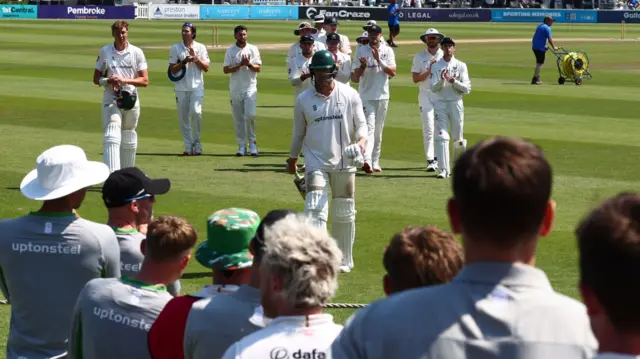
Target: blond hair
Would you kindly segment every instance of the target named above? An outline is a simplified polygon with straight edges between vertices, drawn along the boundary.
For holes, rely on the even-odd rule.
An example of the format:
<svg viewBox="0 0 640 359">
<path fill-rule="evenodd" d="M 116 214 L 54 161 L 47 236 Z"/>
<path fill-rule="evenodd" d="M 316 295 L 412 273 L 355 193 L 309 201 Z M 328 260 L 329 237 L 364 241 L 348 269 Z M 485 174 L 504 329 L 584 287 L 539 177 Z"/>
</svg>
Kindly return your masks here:
<svg viewBox="0 0 640 359">
<path fill-rule="evenodd" d="M 148 227 L 146 242 L 146 252 L 145 256 L 157 261 L 169 260 L 177 258 L 193 248 L 197 241 L 197 234 L 195 228 L 183 218 L 174 216 L 160 216 L 151 222 Z"/>
<path fill-rule="evenodd" d="M 305 214 L 291 214 L 265 229 L 265 250 L 261 263 L 270 274 L 278 276 L 282 279 L 283 289 L 281 294 L 290 306 L 297 308 L 306 308 L 320 306 L 326 303 L 334 296 L 338 286 L 337 275 L 342 258 L 342 254 L 335 242 L 323 229 L 314 226 L 312 220 Z"/>
</svg>

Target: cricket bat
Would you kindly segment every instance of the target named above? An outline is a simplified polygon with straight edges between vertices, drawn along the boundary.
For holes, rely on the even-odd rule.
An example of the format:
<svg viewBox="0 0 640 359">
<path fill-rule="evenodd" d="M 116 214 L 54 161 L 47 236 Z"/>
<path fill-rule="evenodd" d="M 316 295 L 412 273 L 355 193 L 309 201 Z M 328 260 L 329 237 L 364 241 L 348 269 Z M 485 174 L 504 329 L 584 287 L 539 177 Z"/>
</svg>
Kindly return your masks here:
<svg viewBox="0 0 640 359">
<path fill-rule="evenodd" d="M 297 189 L 301 195 L 303 199 L 306 199 L 306 184 L 304 176 L 297 172 L 296 172 L 294 176 L 294 180 L 293 181 Z"/>
</svg>

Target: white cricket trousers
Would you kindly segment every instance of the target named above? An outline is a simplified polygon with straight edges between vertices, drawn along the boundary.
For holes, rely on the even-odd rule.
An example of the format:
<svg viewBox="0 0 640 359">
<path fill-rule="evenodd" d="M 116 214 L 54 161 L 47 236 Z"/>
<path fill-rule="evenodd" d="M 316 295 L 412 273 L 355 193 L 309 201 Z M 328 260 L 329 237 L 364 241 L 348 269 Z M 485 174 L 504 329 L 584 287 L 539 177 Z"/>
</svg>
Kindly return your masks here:
<svg viewBox="0 0 640 359">
<path fill-rule="evenodd" d="M 363 108 L 368 130 L 368 134 L 364 157 L 367 162 L 378 165 L 380 160 L 383 135 L 383 129 L 388 107 L 389 99 L 384 99 L 382 100 L 363 100 Z"/>
<path fill-rule="evenodd" d="M 331 209 L 332 225 L 332 235 L 343 254 L 342 265 L 354 267 L 353 254 L 353 247 L 355 240 L 355 219 L 356 215 L 355 204 L 355 172 L 327 172 L 319 170 L 306 169 L 305 176 L 307 191 L 304 211 L 313 218 L 316 225 L 326 231 L 329 213 Z M 329 206 L 329 189 L 331 189 L 331 206 Z"/>
<path fill-rule="evenodd" d="M 434 159 L 434 125 L 435 119 L 434 104 L 429 92 L 421 91 L 419 94 L 419 103 L 422 121 L 423 137 L 424 149 L 427 161 L 430 161 Z"/>
<path fill-rule="evenodd" d="M 434 105 L 436 137 L 441 144 L 434 147 L 438 149 L 435 154 L 438 161 L 438 167 L 442 169 L 447 169 L 450 173 L 449 154 L 449 140 L 456 142 L 463 139 L 464 119 L 464 110 L 463 99 L 455 101 L 435 101 Z M 446 150 L 446 153 L 438 153 Z"/>
<path fill-rule="evenodd" d="M 202 119 L 202 105 L 204 90 L 199 88 L 198 90 L 188 91 L 175 91 L 176 95 L 176 104 L 178 112 L 181 132 L 182 134 L 184 145 L 184 151 L 189 153 L 202 151 L 200 139 Z"/>
<path fill-rule="evenodd" d="M 256 143 L 256 133 L 255 129 L 256 125 L 255 120 L 257 94 L 256 90 L 251 92 L 237 93 L 231 93 L 231 98 L 232 114 L 234 119 L 236 140 L 239 146 L 244 146 L 248 143 Z"/>
<path fill-rule="evenodd" d="M 104 162 L 109 168 L 110 172 L 116 171 L 122 168 L 134 167 L 138 142 L 136 129 L 138 124 L 140 113 L 140 101 L 138 96 L 135 106 L 130 110 L 122 110 L 117 107 L 115 99 L 104 97 L 102 105 L 102 121 L 104 134 L 103 139 L 103 158 Z"/>
</svg>

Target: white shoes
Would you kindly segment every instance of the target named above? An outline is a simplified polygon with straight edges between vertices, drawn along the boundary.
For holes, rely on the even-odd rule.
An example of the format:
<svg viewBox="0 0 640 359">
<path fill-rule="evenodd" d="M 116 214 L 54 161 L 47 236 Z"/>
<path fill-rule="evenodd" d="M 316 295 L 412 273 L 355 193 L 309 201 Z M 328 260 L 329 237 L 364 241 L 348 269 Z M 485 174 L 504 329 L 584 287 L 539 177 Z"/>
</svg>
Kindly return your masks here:
<svg viewBox="0 0 640 359">
<path fill-rule="evenodd" d="M 433 160 L 429 160 L 428 163 L 426 170 L 428 172 L 436 172 L 438 169 L 438 165 L 436 160 L 434 158 Z"/>
<path fill-rule="evenodd" d="M 443 169 L 442 169 L 438 172 L 437 177 L 438 178 L 443 178 L 441 179 L 448 178 L 450 175 L 450 173 Z"/>
<path fill-rule="evenodd" d="M 339 272 L 344 273 L 350 273 L 352 269 L 350 266 L 346 265 L 341 265 L 339 268 Z"/>
<path fill-rule="evenodd" d="M 239 145 L 238 151 L 236 152 L 236 156 L 245 156 L 246 154 L 246 147 L 243 145 Z"/>
<path fill-rule="evenodd" d="M 251 142 L 253 143 L 250 143 L 249 149 L 251 156 L 257 156 L 258 154 L 258 150 L 255 142 Z"/>
<path fill-rule="evenodd" d="M 379 164 L 379 162 L 375 161 L 377 162 L 373 162 L 373 172 L 382 172 L 382 170 Z"/>
</svg>

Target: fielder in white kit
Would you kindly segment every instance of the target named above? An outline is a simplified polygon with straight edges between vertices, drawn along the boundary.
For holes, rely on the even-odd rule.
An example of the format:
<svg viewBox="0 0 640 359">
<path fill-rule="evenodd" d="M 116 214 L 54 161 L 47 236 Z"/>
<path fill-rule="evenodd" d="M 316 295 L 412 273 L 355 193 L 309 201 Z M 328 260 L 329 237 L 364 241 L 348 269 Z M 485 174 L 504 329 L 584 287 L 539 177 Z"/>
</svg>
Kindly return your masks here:
<svg viewBox="0 0 640 359">
<path fill-rule="evenodd" d="M 330 33 L 332 34 L 328 34 L 326 40 L 329 53 L 330 51 L 334 56 L 334 60 L 338 69 L 338 73 L 335 79 L 340 82 L 349 85 L 351 74 L 352 64 L 350 56 L 340 51 L 339 50 L 339 45 L 341 40 L 339 34 L 335 33 Z"/>
<path fill-rule="evenodd" d="M 451 174 L 449 155 L 449 141 L 453 139 L 453 161 L 466 150 L 467 142 L 463 137 L 464 113 L 463 96 L 471 93 L 471 85 L 466 64 L 454 58 L 455 50 L 455 41 L 449 37 L 444 37 L 441 42 L 441 47 L 443 51 L 443 57 L 432 66 L 430 85 L 433 95 L 435 111 L 435 127 L 436 137 L 434 147 L 439 169 L 437 178 L 448 178 Z M 449 135 L 449 126 L 451 126 L 451 135 Z"/>
<path fill-rule="evenodd" d="M 329 213 L 328 192 L 331 188 L 332 235 L 343 253 L 343 260 L 339 270 L 350 273 L 354 266 L 352 251 L 355 238 L 355 172 L 364 162 L 363 154 L 367 140 L 367 129 L 361 100 L 356 90 L 347 85 L 334 80 L 338 71 L 332 54 L 325 50 L 315 53 L 310 66 L 315 86 L 305 91 L 296 99 L 294 107 L 294 123 L 290 157 L 287 161 L 288 173 L 298 173 L 297 165 L 298 155 L 304 145 L 306 193 L 304 211 L 312 217 L 317 226 L 326 230 Z"/>
<path fill-rule="evenodd" d="M 297 55 L 289 61 L 288 78 L 292 86 L 294 86 L 294 100 L 305 90 L 313 86 L 309 65 L 313 56 L 314 40 L 310 35 L 305 35 L 300 38 L 300 46 L 302 53 Z"/>
<path fill-rule="evenodd" d="M 250 155 L 255 156 L 259 155 L 256 140 L 255 120 L 257 95 L 257 73 L 261 71 L 262 63 L 260 52 L 257 47 L 247 42 L 247 28 L 242 25 L 234 27 L 234 36 L 237 42 L 228 48 L 224 59 L 223 70 L 224 74 L 231 74 L 230 83 L 230 90 L 232 113 L 235 124 L 235 133 L 238 146 L 237 156 L 244 156 L 247 152 L 246 146 L 248 141 Z"/>
<path fill-rule="evenodd" d="M 181 27 L 182 42 L 173 45 L 170 51 L 168 77 L 174 84 L 175 88 L 176 102 L 184 145 L 183 155 L 202 155 L 202 147 L 200 139 L 202 117 L 202 104 L 204 93 L 204 83 L 203 72 L 209 72 L 210 59 L 205 45 L 195 41 L 196 35 L 196 27 L 188 22 Z"/>
<path fill-rule="evenodd" d="M 419 103 L 422 120 L 424 148 L 427 162 L 427 172 L 435 172 L 438 168 L 437 161 L 434 157 L 434 107 L 430 87 L 431 67 L 442 58 L 443 53 L 440 47 L 440 42 L 444 36 L 435 29 L 430 27 L 424 34 L 420 36 L 421 41 L 427 44 L 427 48 L 414 56 L 412 68 L 412 78 L 414 83 L 419 84 Z"/>
<path fill-rule="evenodd" d="M 326 17 L 323 22 L 323 27 L 326 32 L 324 36 L 318 36 L 317 40 L 327 45 L 327 35 L 333 33 L 337 33 L 340 37 L 340 42 L 339 47 L 340 51 L 351 57 L 352 51 L 351 46 L 349 38 L 345 35 L 341 34 L 337 32 L 339 22 L 337 17 Z"/>
<path fill-rule="evenodd" d="M 311 36 L 313 42 L 313 46 L 312 50 L 314 53 L 321 50 L 325 50 L 326 46 L 323 42 L 317 41 L 314 35 L 318 33 L 317 29 L 311 26 L 311 24 L 307 22 L 302 22 L 294 32 L 294 35 L 300 36 L 300 40 L 304 36 Z M 302 53 L 301 42 L 297 41 L 290 46 L 287 56 L 286 63 L 290 64 L 291 60 Z"/>
<path fill-rule="evenodd" d="M 366 173 L 381 172 L 380 159 L 384 124 L 390 96 L 389 85 L 389 79 L 396 75 L 396 64 L 394 50 L 390 47 L 380 42 L 382 28 L 376 25 L 368 27 L 369 44 L 361 46 L 356 53 L 354 62 L 360 65 L 352 72 L 351 81 L 359 84 L 359 93 L 363 103 L 368 129 L 368 138 L 365 156 L 365 162 L 362 168 Z"/>
<path fill-rule="evenodd" d="M 147 61 L 142 50 L 128 42 L 128 21 L 118 20 L 111 27 L 114 43 L 102 47 L 94 68 L 93 83 L 104 88 L 102 104 L 102 123 L 104 132 L 103 141 L 103 159 L 111 172 L 128 167 L 134 167 L 138 142 L 136 130 L 140 114 L 140 104 L 137 87 L 148 87 L 148 70 Z"/>
</svg>

